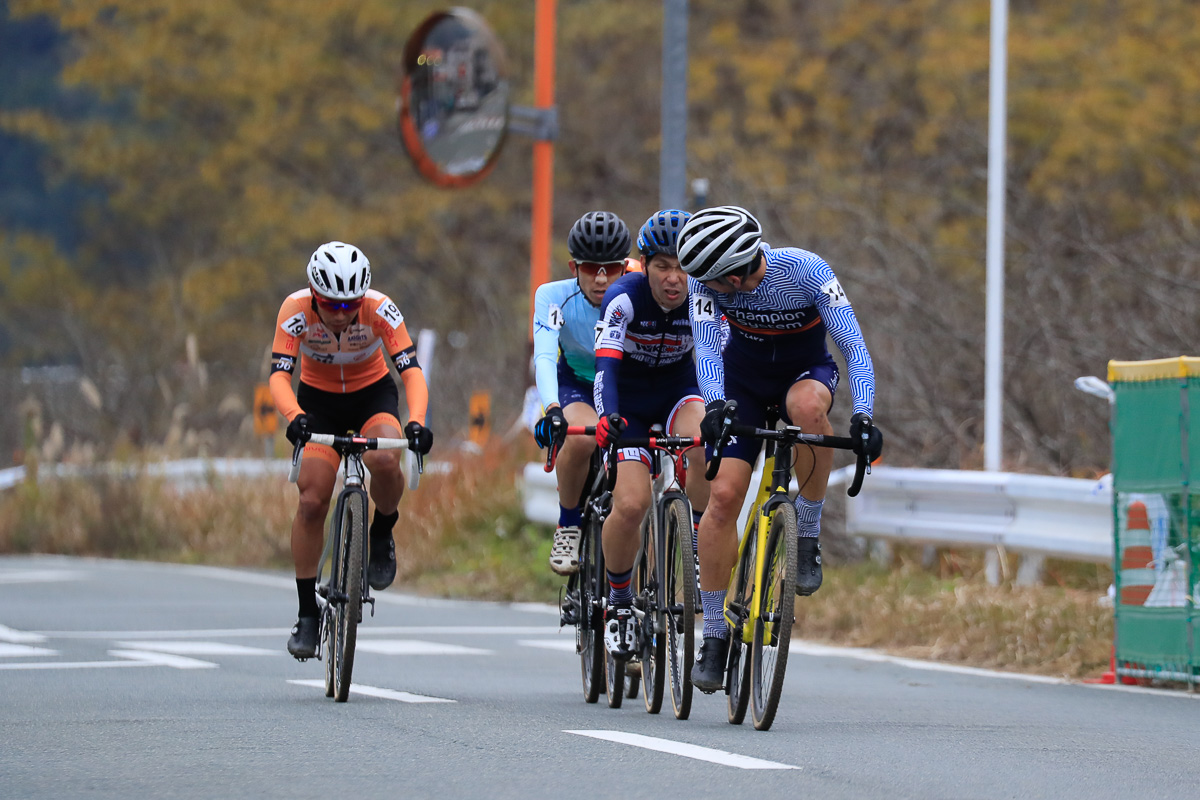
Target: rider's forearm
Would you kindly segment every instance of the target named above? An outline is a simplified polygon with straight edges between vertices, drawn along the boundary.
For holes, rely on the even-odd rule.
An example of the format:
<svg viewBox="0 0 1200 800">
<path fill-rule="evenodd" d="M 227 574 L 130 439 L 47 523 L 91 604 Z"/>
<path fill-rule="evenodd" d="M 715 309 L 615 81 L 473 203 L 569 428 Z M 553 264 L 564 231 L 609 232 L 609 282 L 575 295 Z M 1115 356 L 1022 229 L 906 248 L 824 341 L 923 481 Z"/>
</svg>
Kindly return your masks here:
<svg viewBox="0 0 1200 800">
<path fill-rule="evenodd" d="M 292 387 L 292 376 L 290 372 L 280 370 L 271 374 L 268 383 L 272 398 L 278 410 L 289 422 L 302 411 Z"/>
<path fill-rule="evenodd" d="M 853 413 L 861 412 L 873 415 L 874 389 L 874 371 L 871 357 L 851 306 L 844 305 L 839 307 L 822 309 L 821 315 L 830 336 L 841 351 L 846 360 L 849 384 L 854 403 Z"/>
<path fill-rule="evenodd" d="M 405 369 L 400 375 L 405 385 L 406 399 L 410 420 L 414 420 L 422 425 L 425 425 L 428 403 L 428 388 L 423 372 L 420 368 Z"/>
</svg>

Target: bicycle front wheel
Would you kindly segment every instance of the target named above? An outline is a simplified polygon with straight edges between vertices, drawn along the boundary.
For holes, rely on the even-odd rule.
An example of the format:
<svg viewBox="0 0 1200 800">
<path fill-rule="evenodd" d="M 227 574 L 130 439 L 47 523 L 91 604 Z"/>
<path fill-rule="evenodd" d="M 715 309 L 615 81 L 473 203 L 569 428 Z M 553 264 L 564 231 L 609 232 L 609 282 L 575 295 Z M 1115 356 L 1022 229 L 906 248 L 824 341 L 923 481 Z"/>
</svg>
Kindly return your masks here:
<svg viewBox="0 0 1200 800">
<path fill-rule="evenodd" d="M 332 617 L 333 629 L 331 639 L 330 666 L 335 702 L 344 702 L 348 699 L 354 662 L 357 628 L 361 612 L 365 540 L 366 498 L 365 492 L 358 490 L 344 494 L 340 515 L 334 517 L 340 530 L 335 533 L 335 542 L 340 542 L 340 547 L 334 550 L 336 580 L 332 583 L 338 596 L 329 598 L 334 605 Z"/>
<path fill-rule="evenodd" d="M 600 546 L 600 526 L 593 515 L 589 514 L 585 518 L 582 532 L 579 575 L 579 619 L 577 625 L 577 646 L 581 659 L 581 670 L 584 698 L 586 703 L 596 703 L 605 679 L 605 648 L 603 640 L 603 615 L 601 609 L 601 593 L 606 587 L 603 556 Z"/>
<path fill-rule="evenodd" d="M 642 525 L 641 551 L 635 570 L 636 590 L 639 604 L 643 612 L 638 634 L 640 666 L 640 678 L 645 683 L 644 702 L 648 713 L 657 714 L 661 709 L 665 684 L 665 624 L 664 603 L 661 590 L 659 549 L 660 529 L 657 519 L 657 511 L 653 506 L 647 513 Z"/>
<path fill-rule="evenodd" d="M 741 550 L 726 598 L 726 617 L 730 627 L 730 648 L 727 667 L 728 682 L 727 703 L 727 717 L 730 724 L 739 725 L 743 723 L 749 702 L 751 657 L 745 641 L 747 629 L 746 625 L 753 596 L 756 547 L 755 529 L 758 523 L 757 514 L 752 514 L 747 526 L 754 526 L 748 534 L 749 539 Z"/>
<path fill-rule="evenodd" d="M 691 674 L 694 661 L 695 639 L 695 605 L 698 594 L 691 518 L 686 501 L 674 497 L 664 505 L 661 528 L 663 552 L 663 593 L 666 627 L 666 644 L 673 709 L 676 718 L 682 720 L 689 717 L 693 691 Z"/>
<path fill-rule="evenodd" d="M 782 690 L 792 627 L 794 620 L 795 580 L 797 562 L 797 524 L 795 508 L 789 501 L 777 505 L 772 511 L 764 561 L 758 618 L 755 622 L 752 646 L 751 693 L 753 722 L 756 730 L 768 730 L 774 720 Z"/>
</svg>

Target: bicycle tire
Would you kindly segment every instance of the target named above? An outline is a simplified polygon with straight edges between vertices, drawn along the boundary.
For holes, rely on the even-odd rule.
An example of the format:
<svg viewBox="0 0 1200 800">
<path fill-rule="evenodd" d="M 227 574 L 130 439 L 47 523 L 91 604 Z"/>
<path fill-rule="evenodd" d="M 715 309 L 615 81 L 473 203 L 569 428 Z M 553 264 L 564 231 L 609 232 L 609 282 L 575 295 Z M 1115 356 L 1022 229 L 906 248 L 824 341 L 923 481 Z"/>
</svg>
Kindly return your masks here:
<svg viewBox="0 0 1200 800">
<path fill-rule="evenodd" d="M 727 595 L 727 616 L 733 614 L 738 623 L 730 628 L 730 649 L 727 667 L 727 718 L 730 724 L 739 725 L 743 723 L 748 706 L 750 693 L 750 651 L 744 640 L 745 624 L 748 616 L 747 611 L 753 596 L 756 540 L 751 530 L 750 539 L 742 550 L 732 577 Z M 757 515 L 752 515 L 747 522 L 748 527 L 757 525 Z"/>
<path fill-rule="evenodd" d="M 338 621 L 337 612 L 339 602 L 329 599 L 339 597 L 344 589 L 344 568 L 340 555 L 342 551 L 342 520 L 345 495 L 339 495 L 330 525 L 330 533 L 327 539 L 326 551 L 323 553 L 319 573 L 322 569 L 327 558 L 330 565 L 330 575 L 327 583 L 323 586 L 325 602 L 322 608 L 321 625 L 322 655 L 324 660 L 325 686 L 326 697 L 333 698 L 336 690 L 335 667 L 335 655 L 338 639 Z"/>
<path fill-rule="evenodd" d="M 772 511 L 758 613 L 752 645 L 751 696 L 752 716 L 755 729 L 762 731 L 769 729 L 775 717 L 782 691 L 794 614 L 798 532 L 795 508 L 789 501 L 776 505 Z"/>
<path fill-rule="evenodd" d="M 641 684 L 641 674 L 640 669 L 629 669 L 627 664 L 625 679 L 625 699 L 637 699 Z"/>
<path fill-rule="evenodd" d="M 663 578 L 666 618 L 666 642 L 673 711 L 677 719 L 684 720 L 690 715 L 693 692 L 691 674 L 695 656 L 695 605 L 697 593 L 691 518 L 687 504 L 683 499 L 677 497 L 669 500 L 663 507 L 662 526 L 664 549 Z"/>
<path fill-rule="evenodd" d="M 341 526 L 342 530 L 342 551 L 336 555 L 342 566 L 341 592 L 342 596 L 335 613 L 336 627 L 336 641 L 331 655 L 334 662 L 334 699 L 336 703 L 344 703 L 350 695 L 350 677 L 354 672 L 354 645 L 358 639 L 359 619 L 362 608 L 362 568 L 365 544 L 364 540 L 367 496 L 360 490 L 346 494 L 346 502 L 342 506 Z"/>
<path fill-rule="evenodd" d="M 608 707 L 616 709 L 622 706 L 626 690 L 626 662 L 614 658 L 605 648 L 604 666 L 605 678 L 605 687 Z"/>
<path fill-rule="evenodd" d="M 587 703 L 596 703 L 604 686 L 605 676 L 603 632 L 603 620 L 600 608 L 601 589 L 605 584 L 602 552 L 599 547 L 600 540 L 598 523 L 593 515 L 589 513 L 585 516 L 582 534 L 579 578 L 580 612 L 577 630 L 577 645 L 581 659 L 581 670 L 584 698 Z"/>
<path fill-rule="evenodd" d="M 642 543 L 635 574 L 637 585 L 637 594 L 643 610 L 639 635 L 640 678 L 644 686 L 643 698 L 646 711 L 651 714 L 658 714 L 661 710 L 665 686 L 665 605 L 662 592 L 660 547 L 661 527 L 658 521 L 657 509 L 652 507 L 645 516 L 642 525 Z M 630 700 L 637 695 L 626 693 Z"/>
</svg>

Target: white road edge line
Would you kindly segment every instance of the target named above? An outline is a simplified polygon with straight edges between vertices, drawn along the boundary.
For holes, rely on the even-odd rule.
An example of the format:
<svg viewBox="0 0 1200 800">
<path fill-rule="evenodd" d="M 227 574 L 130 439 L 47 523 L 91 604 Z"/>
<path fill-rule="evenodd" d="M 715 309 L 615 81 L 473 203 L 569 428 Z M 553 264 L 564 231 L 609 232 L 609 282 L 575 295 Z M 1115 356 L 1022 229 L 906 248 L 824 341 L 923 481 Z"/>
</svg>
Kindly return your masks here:
<svg viewBox="0 0 1200 800">
<path fill-rule="evenodd" d="M 740 755 L 726 751 L 659 738 L 611 730 L 564 730 L 563 732 L 642 748 L 741 769 L 751 769 L 800 770 L 801 767 Z"/>
<path fill-rule="evenodd" d="M 287 637 L 289 628 L 202 629 L 194 630 L 94 631 L 41 631 L 34 633 L 26 633 L 0 627 L 0 641 L 25 642 L 44 642 L 47 638 L 60 639 L 122 639 L 126 640 L 145 639 L 214 639 L 238 637 Z M 568 634 L 557 627 L 545 626 L 373 626 L 367 625 L 359 628 L 358 633 L 360 637 L 396 635 L 535 635 L 558 636 Z M 24 638 L 7 638 L 6 629 L 12 636 Z"/>
<path fill-rule="evenodd" d="M 356 694 L 394 700 L 407 703 L 456 703 L 456 700 L 422 695 L 406 692 L 362 685 L 351 683 L 350 694 Z M 315 679 L 288 679 L 287 683 L 303 686 L 325 689 L 325 684 L 323 680 Z"/>
</svg>

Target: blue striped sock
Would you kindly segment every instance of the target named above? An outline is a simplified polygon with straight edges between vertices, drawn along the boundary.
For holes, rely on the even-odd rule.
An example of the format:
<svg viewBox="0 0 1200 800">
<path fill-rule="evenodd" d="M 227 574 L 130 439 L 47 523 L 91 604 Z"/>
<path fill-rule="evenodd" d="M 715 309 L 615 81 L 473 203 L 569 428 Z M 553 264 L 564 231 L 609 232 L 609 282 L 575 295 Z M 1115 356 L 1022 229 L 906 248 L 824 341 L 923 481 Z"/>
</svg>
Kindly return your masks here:
<svg viewBox="0 0 1200 800">
<path fill-rule="evenodd" d="M 609 585 L 609 606 L 632 604 L 633 594 L 631 585 L 633 570 L 631 569 L 622 573 L 615 573 L 606 569 Z"/>
<path fill-rule="evenodd" d="M 722 590 L 709 591 L 701 589 L 700 593 L 702 602 L 704 623 L 703 628 L 703 637 L 717 637 L 723 639 L 728 639 L 728 628 L 724 619 L 723 608 L 726 591 Z"/>
<path fill-rule="evenodd" d="M 814 501 L 798 495 L 794 503 L 797 513 L 797 518 L 800 538 L 807 537 L 814 538 L 820 535 L 820 521 L 824 500 Z"/>
</svg>

